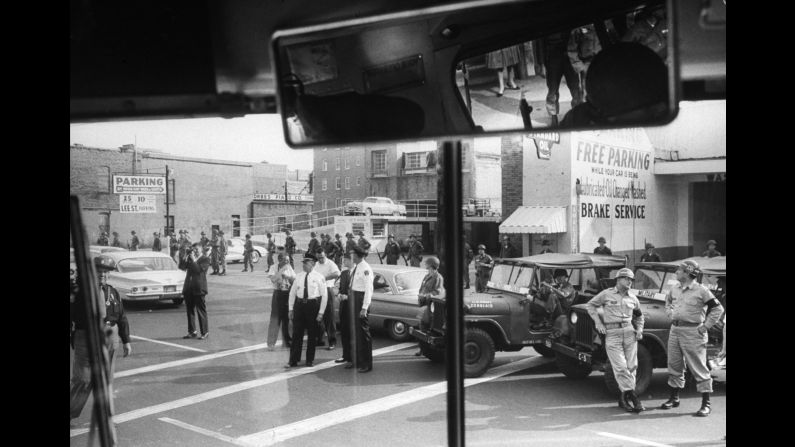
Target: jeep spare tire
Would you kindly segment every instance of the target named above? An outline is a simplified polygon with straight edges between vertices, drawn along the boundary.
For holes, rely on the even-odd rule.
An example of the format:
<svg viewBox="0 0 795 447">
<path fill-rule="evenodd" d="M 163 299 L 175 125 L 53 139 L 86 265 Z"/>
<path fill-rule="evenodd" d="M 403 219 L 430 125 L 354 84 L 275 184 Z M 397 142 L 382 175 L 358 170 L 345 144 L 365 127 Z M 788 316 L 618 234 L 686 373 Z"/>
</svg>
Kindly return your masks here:
<svg viewBox="0 0 795 447">
<path fill-rule="evenodd" d="M 636 371 L 636 383 L 635 392 L 639 395 L 643 393 L 648 387 L 651 381 L 653 370 L 652 356 L 646 347 L 641 344 L 637 344 L 637 357 L 638 367 Z M 608 360 L 605 365 L 604 378 L 607 391 L 612 395 L 620 394 L 620 390 L 615 377 L 612 366 Z"/>
<path fill-rule="evenodd" d="M 556 363 L 561 372 L 567 377 L 571 379 L 582 379 L 590 375 L 592 369 L 591 365 L 582 363 L 575 359 L 560 353 L 561 352 L 555 352 Z"/>
<path fill-rule="evenodd" d="M 466 329 L 464 348 L 464 361 L 465 377 L 470 378 L 479 377 L 484 374 L 491 364 L 495 354 L 495 350 L 494 343 L 490 335 L 481 329 L 476 328 Z"/>
</svg>

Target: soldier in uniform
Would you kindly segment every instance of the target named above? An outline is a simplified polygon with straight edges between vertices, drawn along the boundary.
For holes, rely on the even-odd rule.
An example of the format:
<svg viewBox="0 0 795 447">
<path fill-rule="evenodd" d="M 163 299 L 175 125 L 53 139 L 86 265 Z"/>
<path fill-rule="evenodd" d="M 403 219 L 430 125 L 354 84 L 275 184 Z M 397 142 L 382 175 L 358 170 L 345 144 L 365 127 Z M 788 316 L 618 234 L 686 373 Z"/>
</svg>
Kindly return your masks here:
<svg viewBox="0 0 795 447">
<path fill-rule="evenodd" d="M 185 300 L 188 323 L 188 334 L 182 337 L 183 339 L 196 338 L 205 339 L 209 336 L 205 296 L 208 292 L 206 278 L 206 274 L 210 261 L 206 256 L 200 253 L 201 245 L 199 242 L 192 244 L 191 250 L 186 254 L 187 273 L 184 281 L 182 294 Z M 197 313 L 201 335 L 196 334 L 194 317 Z"/>
<path fill-rule="evenodd" d="M 208 238 L 207 237 L 205 232 L 203 230 L 200 234 L 200 236 L 201 236 L 199 241 L 201 245 L 202 249 L 202 250 L 210 244 L 210 239 Z"/>
<path fill-rule="evenodd" d="M 158 232 L 154 232 L 153 235 L 154 239 L 152 249 L 152 251 L 156 252 L 160 252 L 162 249 L 160 238 L 160 236 Z"/>
<path fill-rule="evenodd" d="M 337 250 L 337 246 L 332 242 L 330 233 L 322 235 L 321 246 L 329 259 L 336 264 Z"/>
<path fill-rule="evenodd" d="M 595 254 L 612 255 L 612 252 L 610 248 L 605 245 L 607 240 L 603 237 L 599 237 L 598 242 L 599 246 L 594 249 L 593 253 Z"/>
<path fill-rule="evenodd" d="M 514 257 L 515 250 L 513 244 L 511 243 L 508 235 L 503 235 L 503 240 L 500 249 L 500 253 L 499 258 L 510 258 Z"/>
<path fill-rule="evenodd" d="M 383 254 L 379 257 L 382 261 L 384 257 L 386 257 L 388 265 L 397 265 L 397 262 L 400 256 L 400 248 L 395 241 L 395 237 L 393 234 L 389 234 L 387 243 L 385 246 Z"/>
<path fill-rule="evenodd" d="M 218 231 L 219 236 L 218 243 L 218 252 L 219 262 L 221 270 L 218 276 L 226 276 L 226 257 L 228 249 L 227 241 L 224 236 L 224 232 L 221 230 Z"/>
<path fill-rule="evenodd" d="M 180 244 L 179 247 L 180 266 L 183 270 L 187 270 L 187 260 L 191 253 L 191 242 L 187 230 L 181 230 Z"/>
<path fill-rule="evenodd" d="M 328 300 L 326 281 L 323 275 L 313 270 L 317 259 L 313 253 L 306 253 L 302 262 L 303 271 L 297 274 L 289 292 L 288 315 L 293 324 L 292 343 L 289 360 L 285 368 L 293 368 L 300 362 L 304 333 L 308 331 L 308 336 L 306 356 L 306 366 L 313 366 L 318 329 L 324 315 Z"/>
<path fill-rule="evenodd" d="M 74 349 L 74 358 L 70 392 L 70 420 L 79 417 L 92 390 L 90 359 L 88 351 L 87 319 L 85 312 L 85 293 L 76 293 L 74 301 L 70 302 L 71 326 L 71 344 Z M 111 371 L 111 381 L 115 367 L 115 360 L 120 342 L 123 348 L 123 356 L 127 357 L 132 351 L 129 332 L 129 324 L 120 298 L 117 293 L 110 291 L 107 286 L 107 272 L 113 268 L 100 262 L 101 257 L 96 257 L 95 266 L 99 275 L 101 293 L 105 299 L 104 331 L 106 335 L 105 339 Z M 112 382 L 110 392 L 112 396 Z"/>
<path fill-rule="evenodd" d="M 349 291 L 349 298 L 353 299 L 352 305 L 357 318 L 355 322 L 356 330 L 356 347 L 358 367 L 358 372 L 365 373 L 373 370 L 372 357 L 372 339 L 368 319 L 368 312 L 373 293 L 373 281 L 374 275 L 371 267 L 364 259 L 368 253 L 362 248 L 358 246 L 352 250 L 351 255 L 354 264 Z"/>
<path fill-rule="evenodd" d="M 474 258 L 476 270 L 476 292 L 485 292 L 487 283 L 491 269 L 493 261 L 492 257 L 485 252 L 486 248 L 482 243 L 477 246 L 478 254 Z"/>
<path fill-rule="evenodd" d="M 464 289 L 469 289 L 470 287 L 469 266 L 474 258 L 474 254 L 472 249 L 470 245 L 466 240 L 466 236 L 464 234 L 463 239 L 464 265 L 463 269 L 464 285 Z"/>
<path fill-rule="evenodd" d="M 251 241 L 251 235 L 247 233 L 245 237 L 244 250 L 244 257 L 243 261 L 244 265 L 242 272 L 247 272 L 250 265 L 250 271 L 253 272 L 252 252 L 254 251 L 252 242 Z"/>
<path fill-rule="evenodd" d="M 655 248 L 653 244 L 647 242 L 645 245 L 646 252 L 640 257 L 640 262 L 661 262 L 661 258 L 658 254 L 654 252 L 654 248 Z"/>
<path fill-rule="evenodd" d="M 343 255 L 346 253 L 344 246 L 341 239 L 341 235 L 337 232 L 335 235 L 335 241 L 332 241 L 336 248 L 334 260 L 338 267 L 341 268 Z"/>
<path fill-rule="evenodd" d="M 308 244 L 307 254 L 308 253 L 315 253 L 316 249 L 320 246 L 320 242 L 317 240 L 317 236 L 315 232 L 311 232 L 310 235 L 311 238 Z"/>
<path fill-rule="evenodd" d="M 721 256 L 721 252 L 720 252 L 716 250 L 717 244 L 718 243 L 714 240 L 709 240 L 707 243 L 707 247 L 708 249 L 701 254 L 702 257 L 706 257 L 713 258 L 711 257 Z"/>
<path fill-rule="evenodd" d="M 111 246 L 116 247 L 122 247 L 122 245 L 119 239 L 119 235 L 118 232 L 114 232 L 116 231 L 112 232 L 113 237 L 113 241 L 111 242 Z"/>
<path fill-rule="evenodd" d="M 97 244 L 103 246 L 107 246 L 109 245 L 109 241 L 107 232 L 103 231 L 97 241 Z"/>
<path fill-rule="evenodd" d="M 567 313 L 575 298 L 575 290 L 568 280 L 569 276 L 565 269 L 555 269 L 553 273 L 553 284 L 542 283 L 542 287 L 548 295 L 550 304 L 550 321 L 554 321 L 559 316 Z"/>
<path fill-rule="evenodd" d="M 212 237 L 210 241 L 211 253 L 211 257 L 210 257 L 212 269 L 211 275 L 219 275 L 219 243 L 218 230 L 213 228 L 212 233 Z"/>
<path fill-rule="evenodd" d="M 284 230 L 286 235 L 285 246 L 286 252 L 289 258 L 291 266 L 295 269 L 293 257 L 295 253 L 296 244 L 292 236 L 290 230 Z"/>
<path fill-rule="evenodd" d="M 438 298 L 445 298 L 446 294 L 444 286 L 444 280 L 442 276 L 438 271 L 440 264 L 439 259 L 434 256 L 430 256 L 425 259 L 424 263 L 427 270 L 427 273 L 423 279 L 418 292 L 418 304 L 422 310 L 418 315 L 420 320 L 419 327 L 422 330 L 427 330 L 430 326 L 429 322 L 431 321 L 430 300 L 432 296 Z M 415 352 L 415 356 L 419 356 L 423 355 L 422 344 L 420 344 L 418 352 Z"/>
<path fill-rule="evenodd" d="M 627 268 L 621 268 L 617 274 L 615 287 L 605 289 L 590 300 L 587 304 L 588 313 L 594 321 L 596 329 L 600 334 L 605 334 L 605 348 L 621 393 L 619 400 L 619 406 L 629 412 L 640 412 L 645 410 L 635 391 L 636 384 L 637 356 L 637 341 L 643 338 L 644 318 L 639 301 L 630 291 L 634 277 L 632 270 Z M 600 307 L 604 310 L 603 316 L 604 323 L 597 312 Z"/>
<path fill-rule="evenodd" d="M 175 258 L 179 251 L 179 242 L 177 238 L 175 232 L 171 231 L 169 239 L 169 244 L 170 256 L 176 261 L 174 262 L 179 262 L 179 258 Z"/>
<path fill-rule="evenodd" d="M 371 244 L 365 237 L 364 231 L 360 231 L 359 234 L 359 238 L 357 243 L 360 248 L 364 249 L 369 255 L 369 249 L 371 248 Z"/>
<path fill-rule="evenodd" d="M 416 235 L 412 234 L 409 237 L 409 257 L 410 265 L 414 267 L 420 267 L 422 260 L 422 253 L 424 248 L 421 242 L 417 239 Z"/>
<path fill-rule="evenodd" d="M 137 251 L 140 243 L 139 239 L 137 236 L 135 230 L 131 231 L 131 239 L 129 247 L 130 252 L 131 251 Z"/>
<path fill-rule="evenodd" d="M 271 266 L 275 263 L 274 256 L 275 256 L 276 246 L 271 233 L 267 232 L 266 236 L 268 240 L 267 245 L 267 257 L 268 269 L 270 270 Z"/>
<path fill-rule="evenodd" d="M 695 416 L 707 417 L 711 411 L 710 394 L 712 390 L 712 380 L 707 362 L 707 350 L 708 332 L 719 320 L 723 312 L 723 307 L 709 289 L 695 280 L 700 275 L 700 267 L 695 261 L 685 260 L 677 269 L 675 274 L 679 284 L 672 287 L 666 294 L 665 306 L 667 315 L 672 321 L 668 342 L 668 385 L 671 390 L 670 398 L 659 407 L 664 410 L 679 406 L 679 391 L 685 386 L 684 370 L 685 364 L 696 379 L 697 389 L 702 395 L 702 404 Z"/>
<path fill-rule="evenodd" d="M 345 251 L 346 253 L 350 253 L 354 248 L 358 246 L 353 238 L 354 237 L 353 233 L 349 232 L 345 234 L 347 239 L 345 245 Z"/>
<path fill-rule="evenodd" d="M 545 239 L 542 243 L 542 250 L 540 254 L 550 253 L 554 253 L 553 252 L 551 248 L 551 243 L 550 241 Z"/>
</svg>

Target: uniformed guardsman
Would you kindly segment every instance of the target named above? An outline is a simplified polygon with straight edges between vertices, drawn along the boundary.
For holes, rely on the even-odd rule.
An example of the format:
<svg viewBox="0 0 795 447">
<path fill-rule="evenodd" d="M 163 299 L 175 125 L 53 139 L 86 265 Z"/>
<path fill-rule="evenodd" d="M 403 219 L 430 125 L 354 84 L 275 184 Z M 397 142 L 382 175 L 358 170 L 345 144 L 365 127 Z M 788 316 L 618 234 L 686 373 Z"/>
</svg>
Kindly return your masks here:
<svg viewBox="0 0 795 447">
<path fill-rule="evenodd" d="M 354 248 L 358 246 L 353 238 L 354 237 L 353 233 L 347 231 L 346 236 L 345 251 L 346 253 L 350 253 Z"/>
<path fill-rule="evenodd" d="M 554 253 L 553 252 L 551 248 L 551 243 L 550 241 L 545 239 L 542 243 L 542 252 L 541 250 L 540 254 L 550 253 Z"/>
<path fill-rule="evenodd" d="M 200 236 L 201 236 L 199 241 L 201 245 L 202 249 L 202 250 L 210 244 L 210 239 L 208 238 L 207 237 L 205 232 L 203 230 L 200 234 Z"/>
<path fill-rule="evenodd" d="M 318 241 L 317 236 L 315 232 L 311 232 L 310 235 L 310 240 L 308 244 L 307 253 L 315 253 L 316 249 L 320 246 L 320 242 Z"/>
<path fill-rule="evenodd" d="M 250 265 L 250 271 L 253 272 L 252 252 L 254 251 L 252 242 L 251 241 L 251 235 L 247 233 L 245 237 L 244 250 L 244 257 L 243 261 L 244 265 L 242 272 L 247 272 Z"/>
<path fill-rule="evenodd" d="M 654 250 L 655 248 L 653 244 L 647 242 L 645 245 L 646 252 L 640 257 L 640 262 L 661 262 L 661 258 Z"/>
<path fill-rule="evenodd" d="M 334 258 L 334 262 L 337 264 L 338 268 L 341 268 L 343 255 L 346 253 L 343 242 L 342 242 L 340 233 L 335 233 L 335 239 L 333 243 L 336 247 L 335 257 Z"/>
<path fill-rule="evenodd" d="M 422 254 L 424 247 L 415 234 L 411 234 L 409 237 L 409 261 L 411 266 L 416 267 L 420 267 L 422 260 Z"/>
<path fill-rule="evenodd" d="M 179 255 L 180 259 L 179 264 L 181 269 L 187 270 L 187 259 L 190 255 L 192 253 L 191 242 L 190 238 L 188 236 L 188 231 L 183 229 L 181 232 L 179 251 Z"/>
<path fill-rule="evenodd" d="M 212 272 L 210 275 L 219 275 L 219 243 L 218 230 L 213 228 L 212 233 L 212 237 L 210 241 L 211 252 L 210 261 L 211 259 Z"/>
<path fill-rule="evenodd" d="M 267 256 L 268 270 L 276 261 L 275 257 L 276 255 L 276 245 L 273 239 L 272 234 L 268 232 L 266 236 L 268 240 L 267 245 L 267 252 L 268 252 Z"/>
<path fill-rule="evenodd" d="M 500 253 L 499 258 L 510 258 L 514 257 L 515 249 L 513 245 L 510 241 L 509 235 L 503 235 L 503 240 L 500 249 Z"/>
<path fill-rule="evenodd" d="M 721 252 L 720 252 L 716 250 L 717 244 L 718 243 L 714 240 L 709 240 L 707 243 L 707 250 L 703 252 L 701 256 L 703 257 L 707 257 L 712 258 L 712 257 L 721 256 Z"/>
<path fill-rule="evenodd" d="M 606 239 L 603 237 L 599 237 L 598 242 L 599 246 L 596 247 L 592 253 L 597 254 L 612 255 L 612 252 L 610 248 L 606 246 Z"/>
<path fill-rule="evenodd" d="M 634 277 L 632 270 L 627 268 L 623 268 L 618 271 L 616 278 L 616 286 L 604 290 L 591 299 L 587 304 L 588 313 L 594 321 L 596 329 L 600 334 L 605 334 L 605 348 L 621 393 L 619 397 L 619 406 L 629 412 L 640 412 L 645 410 L 635 391 L 636 384 L 637 356 L 637 341 L 643 338 L 644 318 L 639 301 L 630 291 Z M 598 313 L 599 307 L 603 309 L 603 322 Z"/>
<path fill-rule="evenodd" d="M 369 254 L 369 251 L 371 247 L 371 243 L 365 238 L 365 235 L 363 231 L 359 231 L 359 238 L 357 242 L 357 245 L 363 249 Z"/>
<path fill-rule="evenodd" d="M 546 289 L 548 296 L 551 300 L 549 301 L 550 305 L 548 309 L 550 312 L 550 320 L 554 321 L 559 315 L 566 314 L 573 303 L 575 296 L 575 290 L 569 281 L 569 277 L 568 272 L 564 269 L 555 269 L 553 273 L 553 284 L 542 283 L 542 289 Z"/>
<path fill-rule="evenodd" d="M 485 252 L 486 248 L 482 243 L 477 246 L 478 254 L 474 257 L 476 272 L 476 292 L 485 292 L 486 290 L 487 284 L 493 261 L 492 257 Z"/>
<path fill-rule="evenodd" d="M 372 357 L 372 339 L 368 319 L 368 313 L 374 289 L 373 284 L 374 275 L 371 267 L 364 259 L 368 254 L 362 247 L 356 246 L 351 253 L 351 257 L 354 264 L 351 276 L 351 283 L 349 289 L 349 299 L 353 297 L 354 312 L 357 317 L 355 322 L 356 328 L 356 357 L 359 372 L 365 373 L 373 370 Z"/>
<path fill-rule="evenodd" d="M 323 318 L 328 299 L 326 280 L 323 275 L 313 270 L 317 258 L 311 253 L 306 253 L 303 259 L 303 271 L 297 274 L 289 293 L 289 318 L 293 323 L 292 343 L 289 360 L 285 368 L 295 367 L 300 362 L 304 333 L 308 331 L 308 336 L 306 356 L 306 366 L 313 367 L 319 325 Z"/>
<path fill-rule="evenodd" d="M 217 275 L 222 276 L 226 276 L 226 257 L 228 249 L 227 241 L 224 236 L 224 232 L 221 230 L 218 231 L 219 236 L 218 243 L 218 255 L 221 272 Z"/>
<path fill-rule="evenodd" d="M 176 261 L 174 262 L 179 262 L 179 258 L 176 257 L 179 251 L 179 242 L 176 235 L 172 229 L 170 234 L 169 241 L 170 256 Z"/>
<path fill-rule="evenodd" d="M 337 247 L 335 243 L 331 239 L 331 234 L 323 234 L 321 240 L 321 246 L 326 254 L 330 260 L 336 264 L 337 251 Z"/>
<path fill-rule="evenodd" d="M 291 266 L 295 269 L 293 257 L 295 253 L 296 244 L 292 236 L 290 230 L 284 230 L 286 236 L 285 243 L 285 248 L 289 258 Z"/>
<path fill-rule="evenodd" d="M 466 240 L 466 236 L 464 234 L 463 238 L 463 242 L 464 264 L 463 269 L 464 285 L 464 289 L 469 289 L 470 287 L 469 267 L 474 257 L 474 253 L 470 245 Z"/>
<path fill-rule="evenodd" d="M 129 246 L 129 250 L 132 251 L 137 251 L 140 243 L 139 239 L 134 230 L 132 230 L 131 233 L 131 240 Z"/>
<path fill-rule="evenodd" d="M 103 246 L 108 246 L 109 244 L 108 233 L 104 231 L 100 234 L 100 235 L 98 239 L 97 244 Z"/>
<path fill-rule="evenodd" d="M 152 251 L 156 252 L 160 252 L 162 249 L 161 243 L 160 236 L 158 232 L 154 232 L 153 235 L 154 240 L 153 242 Z"/>
<path fill-rule="evenodd" d="M 112 243 L 111 241 L 111 246 L 116 247 L 122 247 L 122 245 L 119 239 L 119 235 L 118 232 L 114 232 L 116 231 L 112 232 L 113 238 Z"/>
<path fill-rule="evenodd" d="M 717 323 L 723 311 L 723 307 L 708 288 L 695 280 L 701 272 L 697 261 L 687 260 L 680 264 L 675 273 L 678 284 L 672 287 L 666 294 L 666 312 L 672 323 L 668 340 L 667 362 L 669 376 L 668 381 L 671 392 L 669 399 L 661 405 L 661 409 L 668 409 L 679 406 L 679 391 L 685 386 L 684 370 L 685 364 L 696 379 L 697 389 L 702 395 L 702 406 L 694 415 L 704 417 L 709 415 L 711 411 L 710 393 L 712 392 L 712 380 L 707 362 L 707 352 L 708 330 Z"/>
<path fill-rule="evenodd" d="M 388 234 L 388 241 L 384 248 L 384 251 L 380 257 L 381 261 L 385 256 L 387 265 L 397 265 L 397 262 L 400 256 L 400 248 L 395 241 L 395 236 L 392 234 Z"/>
</svg>

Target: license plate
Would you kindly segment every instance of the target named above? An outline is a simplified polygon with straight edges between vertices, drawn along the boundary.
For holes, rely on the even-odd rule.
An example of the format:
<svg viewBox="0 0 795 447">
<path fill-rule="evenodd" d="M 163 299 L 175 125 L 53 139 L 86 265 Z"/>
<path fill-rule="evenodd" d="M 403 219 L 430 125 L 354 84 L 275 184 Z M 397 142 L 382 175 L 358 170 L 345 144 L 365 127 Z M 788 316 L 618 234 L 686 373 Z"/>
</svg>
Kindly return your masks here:
<svg viewBox="0 0 795 447">
<path fill-rule="evenodd" d="M 551 340 L 547 339 L 544 342 L 545 346 L 549 348 L 553 347 L 552 346 L 552 344 Z"/>
<path fill-rule="evenodd" d="M 165 286 L 164 289 L 165 292 L 175 292 L 176 290 L 176 286 Z"/>
</svg>

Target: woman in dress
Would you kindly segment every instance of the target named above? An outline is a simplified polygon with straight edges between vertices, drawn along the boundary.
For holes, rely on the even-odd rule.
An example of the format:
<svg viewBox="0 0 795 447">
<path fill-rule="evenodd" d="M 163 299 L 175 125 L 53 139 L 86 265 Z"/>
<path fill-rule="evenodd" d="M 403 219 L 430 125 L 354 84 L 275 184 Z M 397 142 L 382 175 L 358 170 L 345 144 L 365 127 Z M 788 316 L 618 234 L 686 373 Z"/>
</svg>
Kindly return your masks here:
<svg viewBox="0 0 795 447">
<path fill-rule="evenodd" d="M 509 47 L 494 51 L 487 54 L 486 64 L 488 68 L 497 70 L 499 85 L 498 97 L 503 96 L 506 87 L 504 79 L 504 74 L 507 70 L 508 89 L 515 90 L 519 89 L 514 80 L 514 71 L 513 66 L 519 63 L 520 59 L 520 52 L 518 44 Z"/>
</svg>

